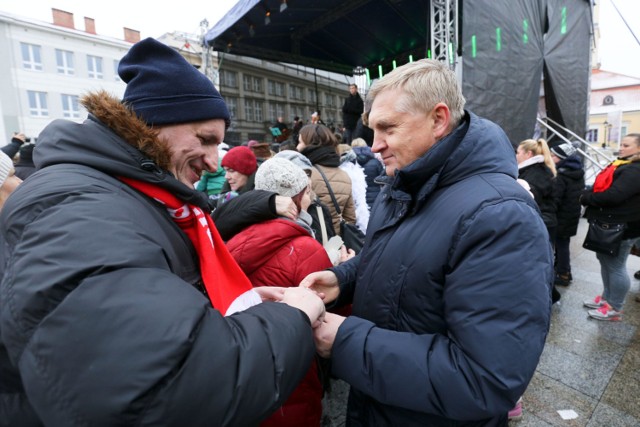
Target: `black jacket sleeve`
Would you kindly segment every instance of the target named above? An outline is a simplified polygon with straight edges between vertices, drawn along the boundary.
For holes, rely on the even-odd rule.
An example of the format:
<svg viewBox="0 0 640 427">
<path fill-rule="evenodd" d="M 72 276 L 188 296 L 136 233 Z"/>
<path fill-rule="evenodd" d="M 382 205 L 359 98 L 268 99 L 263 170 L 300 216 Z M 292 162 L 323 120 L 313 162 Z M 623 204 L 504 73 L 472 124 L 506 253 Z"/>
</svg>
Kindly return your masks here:
<svg viewBox="0 0 640 427">
<path fill-rule="evenodd" d="M 237 234 L 245 228 L 253 224 L 271 219 L 275 219 L 277 215 L 275 208 L 275 199 L 276 193 L 260 190 L 253 190 L 242 194 L 222 204 L 212 213 L 212 217 L 217 228 L 223 240 L 227 241 Z"/>
<path fill-rule="evenodd" d="M 17 154 L 20 149 L 20 148 L 24 143 L 25 142 L 17 138 L 12 138 L 11 142 L 0 149 L 4 153 L 11 158 L 12 158 Z"/>
</svg>

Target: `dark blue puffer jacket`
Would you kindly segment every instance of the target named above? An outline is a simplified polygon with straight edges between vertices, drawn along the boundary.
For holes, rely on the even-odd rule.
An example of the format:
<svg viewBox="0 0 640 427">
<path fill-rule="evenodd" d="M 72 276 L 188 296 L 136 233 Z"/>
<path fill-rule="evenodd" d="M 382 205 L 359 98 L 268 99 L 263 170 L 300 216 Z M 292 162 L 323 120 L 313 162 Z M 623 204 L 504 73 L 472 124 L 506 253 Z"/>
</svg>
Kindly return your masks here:
<svg viewBox="0 0 640 427">
<path fill-rule="evenodd" d="M 535 202 L 516 181 L 517 169 L 512 147 L 503 131 L 493 123 L 468 113 L 463 124 L 414 162 L 388 179 L 374 206 L 363 251 L 355 258 L 335 268 L 341 288 L 341 302 L 353 300 L 353 315 L 345 320 L 339 328 L 332 350 L 332 373 L 352 385 L 348 409 L 349 425 L 491 426 L 506 425 L 506 415 L 525 390 L 534 373 L 548 333 L 551 306 L 550 289 L 553 273 L 552 255 L 546 232 Z"/>
<path fill-rule="evenodd" d="M 381 189 L 381 185 L 375 182 L 375 178 L 379 176 L 384 172 L 384 168 L 381 162 L 377 159 L 375 157 L 370 147 L 366 146 L 367 147 L 353 147 L 353 150 L 356 154 L 358 164 L 363 167 L 367 184 L 366 195 L 366 201 L 370 208 L 372 208 L 373 204 Z"/>
</svg>

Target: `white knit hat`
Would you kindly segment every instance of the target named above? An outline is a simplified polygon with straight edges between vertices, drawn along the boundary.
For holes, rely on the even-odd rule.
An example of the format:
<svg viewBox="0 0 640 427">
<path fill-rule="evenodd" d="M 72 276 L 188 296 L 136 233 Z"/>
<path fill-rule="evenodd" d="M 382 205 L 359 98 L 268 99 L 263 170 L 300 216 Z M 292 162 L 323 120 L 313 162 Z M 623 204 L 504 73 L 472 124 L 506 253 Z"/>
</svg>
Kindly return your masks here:
<svg viewBox="0 0 640 427">
<path fill-rule="evenodd" d="M 295 196 L 304 190 L 308 184 L 308 178 L 304 170 L 292 163 L 291 161 L 281 158 L 274 157 L 263 162 L 258 169 L 255 175 L 255 189 L 271 191 L 283 196 L 291 197 Z"/>
<path fill-rule="evenodd" d="M 2 186 L 9 175 L 9 173 L 14 167 L 12 160 L 7 156 L 4 152 L 0 151 L 0 186 Z"/>
</svg>

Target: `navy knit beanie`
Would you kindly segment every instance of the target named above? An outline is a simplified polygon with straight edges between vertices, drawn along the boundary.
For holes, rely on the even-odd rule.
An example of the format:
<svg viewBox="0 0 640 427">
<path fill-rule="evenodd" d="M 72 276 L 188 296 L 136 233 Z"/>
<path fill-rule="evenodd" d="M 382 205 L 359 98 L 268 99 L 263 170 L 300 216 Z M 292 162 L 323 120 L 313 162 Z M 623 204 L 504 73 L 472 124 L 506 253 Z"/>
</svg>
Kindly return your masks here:
<svg viewBox="0 0 640 427">
<path fill-rule="evenodd" d="M 224 119 L 228 128 L 230 115 L 225 102 L 210 80 L 189 63 L 174 49 L 150 37 L 135 44 L 121 60 L 118 69 L 118 74 L 127 85 L 123 99 L 123 102 L 132 108 L 134 112 L 150 126 L 186 123 L 212 119 Z"/>
</svg>

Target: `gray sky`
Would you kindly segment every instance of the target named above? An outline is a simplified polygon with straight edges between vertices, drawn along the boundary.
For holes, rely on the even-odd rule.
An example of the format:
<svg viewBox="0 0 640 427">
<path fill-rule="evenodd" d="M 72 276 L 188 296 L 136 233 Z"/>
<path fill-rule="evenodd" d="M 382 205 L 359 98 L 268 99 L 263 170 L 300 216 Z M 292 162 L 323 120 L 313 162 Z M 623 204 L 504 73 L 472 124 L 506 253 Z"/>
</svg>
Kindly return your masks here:
<svg viewBox="0 0 640 427">
<path fill-rule="evenodd" d="M 51 7 L 73 12 L 77 28 L 83 28 L 83 16 L 95 18 L 97 34 L 119 38 L 123 37 L 123 27 L 139 30 L 142 37 L 157 37 L 167 32 L 180 31 L 199 34 L 201 21 L 206 18 L 210 27 L 220 19 L 234 4 L 236 0 L 194 1 L 185 3 L 177 2 L 169 2 L 160 6 L 157 1 L 143 0 L 111 0 L 107 1 L 89 0 L 0 0 L 0 10 L 11 13 L 51 23 Z M 625 18 L 635 34 L 640 40 L 640 0 L 597 0 L 600 6 L 600 30 L 601 36 L 599 51 L 602 69 L 640 78 L 640 46 L 614 8 L 614 3 Z"/>
</svg>

